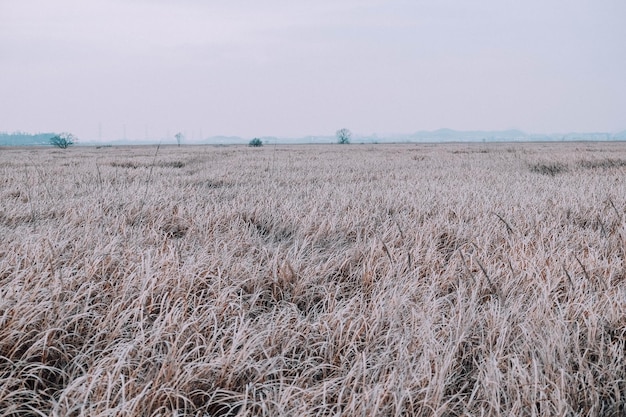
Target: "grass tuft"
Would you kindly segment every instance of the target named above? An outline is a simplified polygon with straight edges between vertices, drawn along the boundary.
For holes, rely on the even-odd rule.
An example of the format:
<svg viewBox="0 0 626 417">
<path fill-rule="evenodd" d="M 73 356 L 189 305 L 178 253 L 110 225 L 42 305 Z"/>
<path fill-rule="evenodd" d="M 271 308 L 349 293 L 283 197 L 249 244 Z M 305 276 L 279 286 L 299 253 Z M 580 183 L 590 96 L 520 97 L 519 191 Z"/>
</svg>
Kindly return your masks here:
<svg viewBox="0 0 626 417">
<path fill-rule="evenodd" d="M 568 168 L 567 165 L 559 162 L 542 162 L 538 163 L 530 164 L 529 168 L 531 172 L 554 177 L 559 174 L 566 172 Z"/>
</svg>

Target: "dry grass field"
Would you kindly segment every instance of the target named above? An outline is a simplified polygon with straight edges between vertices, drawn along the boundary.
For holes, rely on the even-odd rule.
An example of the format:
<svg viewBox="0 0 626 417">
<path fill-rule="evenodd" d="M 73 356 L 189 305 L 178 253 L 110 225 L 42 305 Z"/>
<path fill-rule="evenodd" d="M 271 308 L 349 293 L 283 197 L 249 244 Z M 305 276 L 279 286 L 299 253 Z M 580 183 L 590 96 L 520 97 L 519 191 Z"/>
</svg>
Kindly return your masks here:
<svg viewBox="0 0 626 417">
<path fill-rule="evenodd" d="M 220 147 L 41 148 L 0 148 L 0 416 L 36 415 L 81 416 L 623 416 L 626 410 L 626 143 L 555 143 L 551 144 L 489 144 Z"/>
</svg>

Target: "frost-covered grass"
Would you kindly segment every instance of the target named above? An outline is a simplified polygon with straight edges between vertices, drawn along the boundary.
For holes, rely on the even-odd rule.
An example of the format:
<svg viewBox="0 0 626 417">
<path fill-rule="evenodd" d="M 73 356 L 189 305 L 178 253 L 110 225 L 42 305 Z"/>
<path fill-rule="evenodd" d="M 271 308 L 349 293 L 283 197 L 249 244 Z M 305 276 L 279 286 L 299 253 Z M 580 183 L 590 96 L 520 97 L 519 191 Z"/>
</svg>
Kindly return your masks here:
<svg viewBox="0 0 626 417">
<path fill-rule="evenodd" d="M 554 144 L 283 146 L 254 149 L 246 147 L 76 148 L 63 151 L 44 148 L 0 149 L 0 416 L 19 415 L 95 416 L 224 415 L 492 416 L 623 415 L 626 411 L 626 144 Z"/>
</svg>

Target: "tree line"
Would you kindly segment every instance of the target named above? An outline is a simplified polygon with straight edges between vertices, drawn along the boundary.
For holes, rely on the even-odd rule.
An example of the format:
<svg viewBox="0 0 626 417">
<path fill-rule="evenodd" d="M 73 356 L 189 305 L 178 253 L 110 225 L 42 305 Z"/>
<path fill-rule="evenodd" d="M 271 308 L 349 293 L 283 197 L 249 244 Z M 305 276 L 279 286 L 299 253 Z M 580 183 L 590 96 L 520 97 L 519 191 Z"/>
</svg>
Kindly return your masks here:
<svg viewBox="0 0 626 417">
<path fill-rule="evenodd" d="M 34 134 L 23 132 L 15 132 L 11 133 L 5 132 L 0 132 L 0 145 L 11 146 L 43 145 L 50 145 L 50 138 L 56 136 L 56 133 L 38 133 Z"/>
</svg>

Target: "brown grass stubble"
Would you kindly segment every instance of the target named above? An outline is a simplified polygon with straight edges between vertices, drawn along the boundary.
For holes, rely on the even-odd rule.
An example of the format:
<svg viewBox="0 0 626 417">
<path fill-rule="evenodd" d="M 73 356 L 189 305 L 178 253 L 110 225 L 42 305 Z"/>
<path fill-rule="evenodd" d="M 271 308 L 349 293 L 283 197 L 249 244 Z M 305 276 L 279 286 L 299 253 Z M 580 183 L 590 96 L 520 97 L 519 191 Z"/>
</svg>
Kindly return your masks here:
<svg viewBox="0 0 626 417">
<path fill-rule="evenodd" d="M 0 415 L 318 415 L 619 415 L 625 413 L 626 285 L 624 262 L 626 192 L 624 182 L 626 148 L 623 144 L 559 144 L 282 146 L 253 149 L 241 147 L 162 147 L 155 158 L 155 148 L 3 149 L 0 155 L 0 234 Z"/>
</svg>

